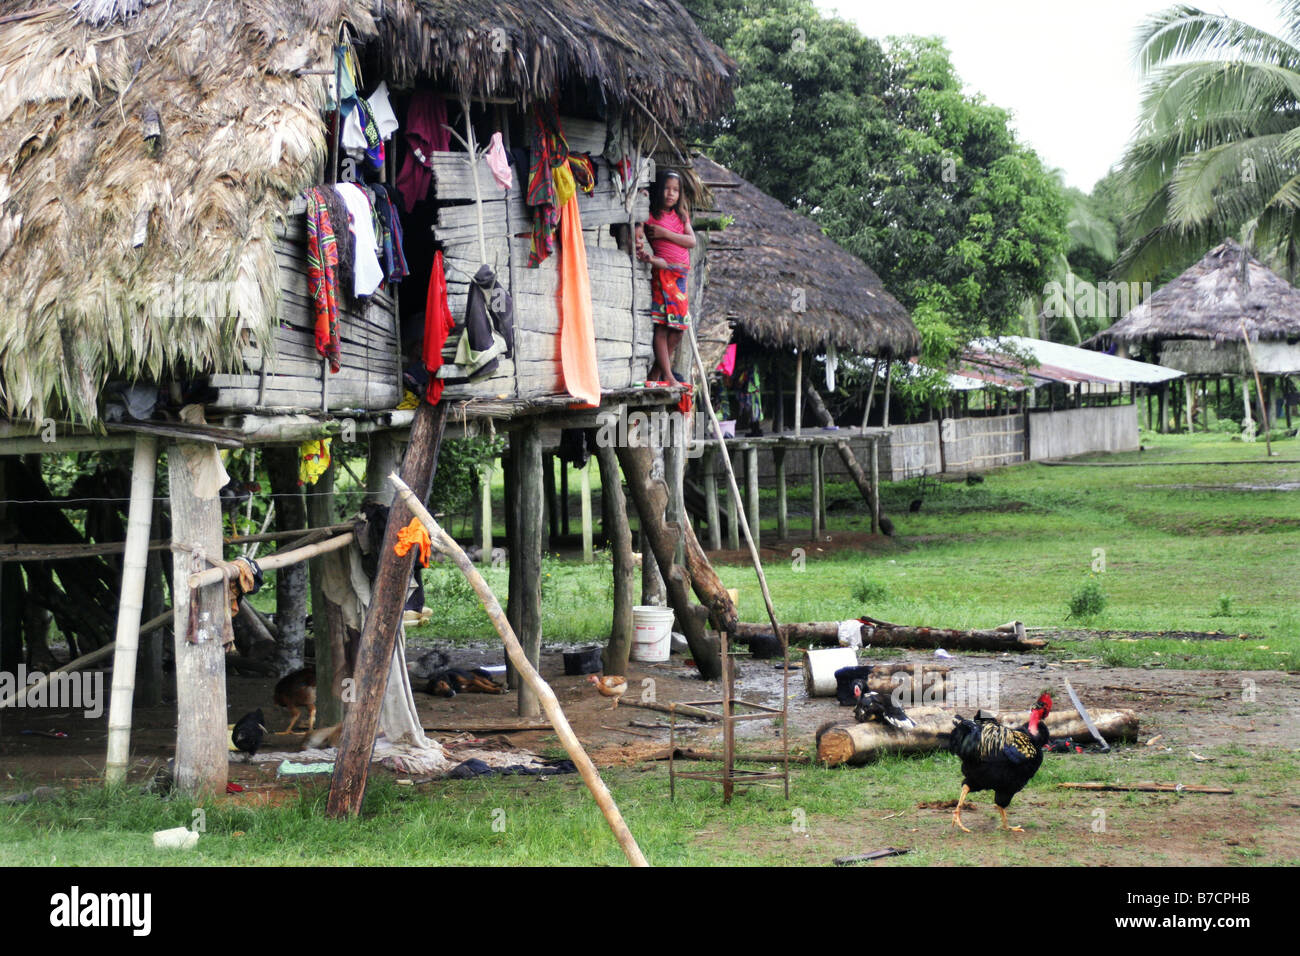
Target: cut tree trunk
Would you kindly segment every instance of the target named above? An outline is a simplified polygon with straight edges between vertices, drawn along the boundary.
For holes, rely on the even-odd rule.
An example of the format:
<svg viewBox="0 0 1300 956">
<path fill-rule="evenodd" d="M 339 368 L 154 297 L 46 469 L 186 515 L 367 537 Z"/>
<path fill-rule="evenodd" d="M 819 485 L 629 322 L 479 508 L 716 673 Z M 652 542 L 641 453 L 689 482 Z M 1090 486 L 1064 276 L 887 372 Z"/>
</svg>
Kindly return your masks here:
<svg viewBox="0 0 1300 956">
<path fill-rule="evenodd" d="M 604 654 L 604 673 L 614 675 L 625 675 L 633 637 L 632 609 L 635 603 L 636 571 L 632 551 L 631 536 L 622 484 L 622 477 L 614 449 L 606 445 L 598 445 L 596 453 L 600 474 L 602 497 L 608 502 L 605 512 L 608 523 L 604 531 L 613 558 L 613 616 L 609 643 Z"/>
<path fill-rule="evenodd" d="M 402 557 L 395 552 L 399 530 L 411 521 L 410 508 L 395 499 L 389 514 L 371 599 L 354 668 L 356 697 L 345 717 L 326 812 L 331 817 L 360 814 L 380 710 L 384 699 L 406 593 L 418 549 L 412 548 Z M 428 499 L 447 415 L 446 402 L 433 406 L 422 403 L 413 418 L 410 443 L 402 463 L 402 479 L 421 500 Z"/>
<path fill-rule="evenodd" d="M 886 753 L 913 753 L 947 749 L 954 711 L 931 707 L 908 709 L 907 714 L 916 724 L 915 728 L 902 730 L 881 722 L 839 723 L 823 726 L 817 737 L 817 760 L 829 766 L 844 764 L 857 765 L 867 763 Z M 1107 741 L 1131 739 L 1137 736 L 1139 721 L 1137 713 L 1131 710 L 1101 712 L 1094 715 L 1094 722 Z M 1051 714 L 1046 722 L 1052 739 L 1068 738 L 1082 743 L 1093 739 L 1081 716 L 1071 710 Z M 1027 721 L 1027 711 L 998 712 L 997 717 L 1006 726 L 1020 727 Z"/>
<path fill-rule="evenodd" d="M 863 625 L 862 638 L 864 645 L 923 648 L 940 647 L 973 650 L 1033 650 L 1048 646 L 1045 639 L 1023 637 L 1023 628 L 976 630 L 963 630 L 895 625 L 876 621 L 874 625 Z M 820 647 L 839 647 L 839 622 L 790 623 L 782 626 L 787 642 Z M 767 624 L 742 622 L 737 625 L 737 638 L 745 643 L 758 634 L 771 634 L 771 627 Z"/>
<path fill-rule="evenodd" d="M 304 661 L 308 588 L 307 567 L 304 563 L 279 569 L 276 574 L 276 624 L 281 636 L 275 664 L 282 676 L 302 668 Z M 275 522 L 277 532 L 299 531 L 307 527 L 306 512 L 301 488 L 298 484 L 299 456 L 296 447 L 272 447 L 265 449 L 265 462 L 276 507 Z"/>
<path fill-rule="evenodd" d="M 683 533 L 678 526 L 668 524 L 664 519 L 668 498 L 668 487 L 662 477 L 653 477 L 654 458 L 650 449 L 642 447 L 618 447 L 617 455 L 638 512 L 642 534 L 643 564 L 647 563 L 644 556 L 647 543 L 664 579 L 669 604 L 675 612 L 678 624 L 683 628 L 693 658 L 703 678 L 710 681 L 721 676 L 720 650 L 717 642 L 709 638 L 698 617 L 693 613 L 688 586 L 689 575 L 684 569 L 673 564 L 672 556 Z"/>
</svg>

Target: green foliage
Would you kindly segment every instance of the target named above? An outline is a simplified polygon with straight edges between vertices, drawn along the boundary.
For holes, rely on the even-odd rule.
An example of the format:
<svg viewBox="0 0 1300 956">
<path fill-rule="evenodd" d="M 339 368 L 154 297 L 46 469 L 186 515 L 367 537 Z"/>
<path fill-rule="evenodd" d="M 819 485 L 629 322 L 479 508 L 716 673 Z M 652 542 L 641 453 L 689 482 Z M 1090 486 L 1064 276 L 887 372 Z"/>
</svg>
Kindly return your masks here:
<svg viewBox="0 0 1300 956">
<path fill-rule="evenodd" d="M 867 605 L 878 604 L 888 599 L 889 595 L 889 588 L 879 580 L 864 574 L 856 583 L 853 590 L 853 597 L 860 605 Z"/>
<path fill-rule="evenodd" d="M 440 448 L 436 474 L 428 504 L 430 512 L 452 514 L 465 512 L 474 500 L 479 485 L 481 469 L 490 464 L 505 448 L 505 436 L 480 436 L 444 440 Z"/>
<path fill-rule="evenodd" d="M 1090 619 L 1101 613 L 1105 608 L 1107 601 L 1099 582 L 1095 575 L 1090 575 L 1089 580 L 1076 591 L 1069 601 L 1068 606 L 1070 618 L 1079 619 Z"/>
<path fill-rule="evenodd" d="M 1233 597 L 1229 594 L 1225 593 L 1218 596 L 1217 609 L 1210 615 L 1213 617 L 1227 617 L 1232 616 L 1232 611 Z"/>
</svg>

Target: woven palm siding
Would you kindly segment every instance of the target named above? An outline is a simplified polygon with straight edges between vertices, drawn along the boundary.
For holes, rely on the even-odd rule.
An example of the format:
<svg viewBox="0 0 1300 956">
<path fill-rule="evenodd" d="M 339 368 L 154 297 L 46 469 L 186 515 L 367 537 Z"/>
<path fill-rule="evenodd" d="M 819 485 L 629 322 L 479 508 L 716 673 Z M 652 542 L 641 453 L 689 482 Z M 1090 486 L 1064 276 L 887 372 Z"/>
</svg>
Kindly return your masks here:
<svg viewBox="0 0 1300 956">
<path fill-rule="evenodd" d="M 1106 348 L 1112 343 L 1136 344 L 1173 339 L 1203 339 L 1220 343 L 1242 339 L 1242 320 L 1252 340 L 1300 340 L 1300 292 L 1250 255 L 1236 242 L 1228 239 L 1132 310 L 1125 317 L 1084 343 L 1085 347 Z"/>
<path fill-rule="evenodd" d="M 827 238 L 812 219 L 793 211 L 732 172 L 700 155 L 693 159 L 694 171 L 712 194 L 718 213 L 735 221 L 709 237 L 707 287 L 699 331 L 705 361 L 716 364 L 731 337 L 729 325 L 763 346 L 819 352 L 831 345 L 842 351 L 904 359 L 919 353 L 920 337 L 906 309 L 885 288 L 871 267 Z M 803 310 L 796 312 L 801 289 Z"/>
<path fill-rule="evenodd" d="M 321 180 L 328 151 L 325 111 L 333 45 L 345 20 L 361 42 L 377 44 L 391 86 L 420 80 L 477 96 L 511 96 L 525 105 L 567 83 L 587 81 L 613 106 L 643 104 L 671 131 L 724 107 L 732 64 L 702 35 L 674 0 L 554 0 L 548 3 L 445 3 L 354 0 L 187 0 L 0 0 L 0 411 L 13 418 L 97 420 L 97 394 L 110 378 L 157 380 L 166 373 L 241 370 L 240 345 L 249 336 L 266 349 L 277 317 L 279 282 L 273 229 L 298 193 Z"/>
</svg>

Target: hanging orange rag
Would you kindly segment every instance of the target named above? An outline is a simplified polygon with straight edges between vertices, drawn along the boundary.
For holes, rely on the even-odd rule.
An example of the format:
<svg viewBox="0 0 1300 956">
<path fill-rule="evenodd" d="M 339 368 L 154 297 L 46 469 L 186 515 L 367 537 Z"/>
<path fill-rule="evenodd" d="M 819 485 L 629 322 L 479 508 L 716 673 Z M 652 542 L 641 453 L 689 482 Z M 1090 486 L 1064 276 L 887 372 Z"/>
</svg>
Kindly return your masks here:
<svg viewBox="0 0 1300 956">
<path fill-rule="evenodd" d="M 431 541 L 427 531 L 418 518 L 413 518 L 410 523 L 399 531 L 395 552 L 397 556 L 404 558 L 413 545 L 418 547 L 421 566 L 427 568 L 432 547 Z"/>
<path fill-rule="evenodd" d="M 583 403 L 576 407 L 597 407 L 600 403 L 600 388 L 588 267 L 576 194 L 572 195 L 561 209 L 560 275 L 559 304 L 560 312 L 561 368 L 564 388 Z"/>
</svg>

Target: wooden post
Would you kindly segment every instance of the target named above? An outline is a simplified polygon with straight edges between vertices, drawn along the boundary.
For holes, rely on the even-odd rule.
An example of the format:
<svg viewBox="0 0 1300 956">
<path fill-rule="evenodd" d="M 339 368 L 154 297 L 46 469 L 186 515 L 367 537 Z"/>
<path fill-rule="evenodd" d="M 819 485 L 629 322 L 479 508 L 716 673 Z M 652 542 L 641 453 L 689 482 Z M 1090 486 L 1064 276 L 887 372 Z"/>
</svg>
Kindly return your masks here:
<svg viewBox="0 0 1300 956">
<path fill-rule="evenodd" d="M 665 480 L 668 486 L 668 497 L 666 519 L 670 524 L 680 528 L 688 520 L 685 509 L 683 484 L 685 457 L 681 443 L 684 438 L 684 429 L 679 432 L 672 428 L 669 433 L 671 440 L 661 448 Z M 684 542 L 679 534 L 674 550 L 673 563 L 680 566 L 685 564 Z"/>
<path fill-rule="evenodd" d="M 788 519 L 788 501 L 786 475 L 786 449 L 782 447 L 775 447 L 774 452 L 774 464 L 776 473 L 778 538 L 783 541 L 789 537 Z"/>
<path fill-rule="evenodd" d="M 631 536 L 618 461 L 614 449 L 606 445 L 598 445 L 596 452 L 601 477 L 602 497 L 610 501 L 606 513 L 611 520 L 604 530 L 613 558 L 613 615 L 610 637 L 604 656 L 605 674 L 622 675 L 626 673 L 628 657 L 634 635 L 632 609 L 635 603 L 636 570 L 633 562 Z M 649 555 L 643 553 L 643 562 L 654 564 Z"/>
<path fill-rule="evenodd" d="M 560 532 L 566 538 L 570 533 L 569 500 L 569 465 L 561 456 L 554 456 L 559 468 L 559 486 L 558 505 Z"/>
<path fill-rule="evenodd" d="M 1164 434 L 1168 432 L 1168 424 L 1167 399 L 1169 387 L 1167 383 L 1161 383 L 1158 390 L 1158 413 L 1159 419 L 1157 433 Z"/>
<path fill-rule="evenodd" d="M 333 636 L 344 627 L 341 608 L 325 599 L 326 558 L 319 556 L 309 559 L 308 568 L 311 587 L 312 625 L 315 653 L 317 726 L 331 726 L 342 721 L 344 710 L 337 689 L 341 683 L 340 671 L 346 668 L 346 660 L 336 656 Z M 332 459 L 330 468 L 318 478 L 306 500 L 307 522 L 310 528 L 325 528 L 336 524 L 334 484 L 339 469 Z"/>
<path fill-rule="evenodd" d="M 530 691 L 539 701 L 559 738 L 600 808 L 630 862 L 638 867 L 648 865 L 596 769 L 573 732 L 553 692 L 536 671 L 505 617 L 496 598 L 460 548 L 438 525 L 409 490 L 399 486 L 399 492 L 424 523 L 435 546 L 455 562 L 472 586 L 506 646 L 508 658 L 521 673 Z"/>
<path fill-rule="evenodd" d="M 516 499 L 509 504 L 515 513 L 514 534 L 510 542 L 510 601 L 508 609 L 511 625 L 521 642 L 528 658 L 535 666 L 539 665 L 542 636 L 541 603 L 541 568 L 543 541 L 544 472 L 550 471 L 550 461 L 542 452 L 540 432 L 536 424 L 527 424 L 511 433 Z M 521 681 L 511 665 L 508 669 L 512 686 L 519 690 L 518 715 L 524 718 L 540 714 L 538 698 Z"/>
<path fill-rule="evenodd" d="M 876 535 L 880 534 L 879 473 L 879 439 L 874 436 L 871 440 L 870 466 L 871 472 L 871 527 L 872 533 Z M 1026 412 L 1026 423 L 1029 416 Z"/>
<path fill-rule="evenodd" d="M 1194 396 L 1194 384 L 1190 378 L 1185 378 L 1183 383 L 1184 385 L 1184 394 L 1186 413 L 1186 432 L 1191 435 L 1194 431 L 1194 418 L 1193 414 Z"/>
<path fill-rule="evenodd" d="M 715 551 L 720 550 L 722 545 L 720 521 L 720 511 L 717 497 L 718 491 L 715 471 L 717 448 L 711 445 L 706 448 L 701 460 L 709 540 L 709 549 Z"/>
<path fill-rule="evenodd" d="M 302 667 L 304 662 L 308 595 L 307 566 L 296 565 L 282 570 L 276 575 L 276 622 L 279 633 L 275 664 L 280 674 L 285 675 Z M 266 449 L 264 458 L 276 506 L 275 525 L 279 532 L 298 531 L 308 526 L 303 489 L 299 484 L 299 455 L 296 446 L 273 446 Z M 315 486 L 306 486 L 310 490 L 315 490 Z"/>
<path fill-rule="evenodd" d="M 227 590 L 223 581 L 194 591 L 186 583 L 191 573 L 204 567 L 200 554 L 220 558 L 222 521 L 218 497 L 198 499 L 185 456 L 205 450 L 195 443 L 178 443 L 167 450 L 173 545 L 173 622 L 177 710 L 175 778 L 179 791 L 194 796 L 223 793 L 227 779 L 228 757 L 225 671 L 224 624 L 228 610 Z"/>
<path fill-rule="evenodd" d="M 542 454 L 539 477 L 543 491 L 543 506 L 546 514 L 547 542 L 545 550 L 553 550 L 560 532 L 559 519 L 559 503 L 555 477 L 555 456 L 550 454 Z"/>
<path fill-rule="evenodd" d="M 637 447 L 619 446 L 617 456 L 639 515 L 642 534 L 643 563 L 657 563 L 664 582 L 668 600 L 685 635 L 693 657 L 702 677 L 707 680 L 716 679 L 721 673 L 719 647 L 708 639 L 700 618 L 694 613 L 686 574 L 682 568 L 673 564 L 672 558 L 678 542 L 684 532 L 679 526 L 670 526 L 664 519 L 669 497 L 666 481 L 656 476 L 652 450 L 638 444 Z"/>
<path fill-rule="evenodd" d="M 892 361 L 886 360 L 886 367 L 885 386 L 882 410 L 882 427 L 888 427 L 889 423 L 892 376 Z"/>
<path fill-rule="evenodd" d="M 489 461 L 482 467 L 481 474 L 480 541 L 481 551 L 480 562 L 486 565 L 490 565 L 493 546 L 492 489 L 493 468 Z"/>
<path fill-rule="evenodd" d="M 796 346 L 795 353 L 796 363 L 795 386 L 794 425 L 794 433 L 797 438 L 801 434 L 803 379 L 803 362 L 801 350 Z"/>
<path fill-rule="evenodd" d="M 820 540 L 822 533 L 821 519 L 822 513 L 822 506 L 821 499 L 823 491 L 820 481 L 819 468 L 819 455 L 820 445 L 814 444 L 809 448 L 810 462 L 811 508 L 811 526 L 810 533 L 812 540 Z"/>
<path fill-rule="evenodd" d="M 746 475 L 748 519 L 755 546 L 759 548 L 760 536 L 759 478 L 758 461 L 758 451 L 757 446 L 750 446 L 745 449 L 746 462 L 745 471 Z"/>
<path fill-rule="evenodd" d="M 820 443 L 815 446 L 817 450 L 816 456 L 817 470 L 816 480 L 820 489 L 819 500 L 821 510 L 820 517 L 820 525 L 824 533 L 828 527 L 828 517 L 825 472 L 825 458 L 826 446 Z"/>
<path fill-rule="evenodd" d="M 104 781 L 110 785 L 121 784 L 125 779 L 129 760 L 132 707 L 148 548 L 153 512 L 153 494 L 157 462 L 156 437 L 150 434 L 141 433 L 136 435 L 120 600 L 118 611 L 108 726 L 108 742 Z"/>
<path fill-rule="evenodd" d="M 593 560 L 593 540 L 592 501 L 590 471 L 590 458 L 580 470 L 581 527 L 583 556 L 584 563 L 590 564 Z"/>
<path fill-rule="evenodd" d="M 366 500 L 379 503 L 387 506 L 391 503 L 393 492 L 386 476 L 397 467 L 397 443 L 390 433 L 380 432 L 370 434 L 366 470 Z"/>
<path fill-rule="evenodd" d="M 386 528 L 370 605 L 365 621 L 354 668 L 356 698 L 344 719 L 326 812 L 331 817 L 359 814 L 363 801 L 378 720 L 387 685 L 405 597 L 417 550 L 412 547 L 404 557 L 394 553 L 399 532 L 412 519 L 410 510 L 404 502 L 394 501 Z M 433 406 L 423 402 L 415 412 L 409 445 L 402 463 L 402 479 L 422 500 L 428 497 L 436 467 L 447 413 L 446 402 Z"/>
<path fill-rule="evenodd" d="M 739 504 L 729 487 L 725 492 L 727 497 L 726 510 L 728 522 L 727 539 L 727 545 L 730 550 L 740 550 L 740 535 L 738 519 Z M 733 471 L 739 470 L 736 466 L 741 458 L 738 450 L 731 459 Z M 730 456 L 733 452 L 725 452 Z"/>
<path fill-rule="evenodd" d="M 876 356 L 872 366 L 862 422 L 862 430 L 865 431 L 868 426 L 868 421 L 872 406 L 879 368 L 881 360 L 880 356 Z"/>
<path fill-rule="evenodd" d="M 1267 407 L 1264 400 L 1264 392 L 1257 366 L 1254 359 L 1253 349 L 1244 320 L 1241 320 L 1240 325 L 1245 343 L 1247 354 L 1252 370 L 1256 386 L 1256 395 L 1260 404 L 1261 418 L 1260 425 L 1264 433 L 1266 445 L 1266 454 L 1271 458 L 1270 417 L 1270 411 Z"/>
<path fill-rule="evenodd" d="M 164 679 L 162 665 L 163 632 L 156 628 L 147 632 L 141 631 L 137 656 L 136 690 L 134 696 L 136 705 L 148 707 L 162 704 Z M 164 592 L 163 551 L 150 549 L 146 562 L 146 581 L 143 599 L 142 616 L 147 620 L 153 620 L 168 608 Z M 155 500 L 152 504 L 155 527 L 164 535 L 161 502 Z"/>
</svg>

